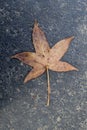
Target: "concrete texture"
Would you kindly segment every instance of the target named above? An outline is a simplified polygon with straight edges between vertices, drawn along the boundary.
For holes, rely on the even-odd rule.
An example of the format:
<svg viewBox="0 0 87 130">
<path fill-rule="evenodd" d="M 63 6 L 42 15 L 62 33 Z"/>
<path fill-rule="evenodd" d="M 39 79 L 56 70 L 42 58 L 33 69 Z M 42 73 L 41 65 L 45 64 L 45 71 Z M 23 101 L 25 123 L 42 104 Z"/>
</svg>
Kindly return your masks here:
<svg viewBox="0 0 87 130">
<path fill-rule="evenodd" d="M 0 0 L 0 130 L 87 130 L 87 0 L 46 0 L 48 1 L 40 0 Z M 50 106 L 46 107 L 45 105 L 47 97 L 47 93 L 46 91 L 47 85 L 46 74 L 44 74 L 40 77 L 31 81 L 26 84 L 23 84 L 24 77 L 32 68 L 28 66 L 15 59 L 11 59 L 10 57 L 15 54 L 24 51 L 35 51 L 33 46 L 31 37 L 33 25 L 35 19 L 37 19 L 41 27 L 44 31 L 46 35 L 49 42 L 50 46 L 52 46 L 58 41 L 66 37 L 74 35 L 75 39 L 72 42 L 70 47 L 68 51 L 65 55 L 62 60 L 66 61 L 77 67 L 79 70 L 79 72 L 74 71 L 65 73 L 59 73 L 50 71 L 51 91 L 52 89 Z"/>
</svg>

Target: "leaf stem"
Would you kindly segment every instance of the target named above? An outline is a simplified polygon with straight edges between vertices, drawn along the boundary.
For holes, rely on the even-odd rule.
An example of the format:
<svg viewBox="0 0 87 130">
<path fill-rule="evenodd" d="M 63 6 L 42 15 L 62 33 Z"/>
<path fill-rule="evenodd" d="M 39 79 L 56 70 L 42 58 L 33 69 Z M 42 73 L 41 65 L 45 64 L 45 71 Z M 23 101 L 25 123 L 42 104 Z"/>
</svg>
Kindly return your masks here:
<svg viewBox="0 0 87 130">
<path fill-rule="evenodd" d="M 50 84 L 50 80 L 49 75 L 48 66 L 46 66 L 47 74 L 47 85 L 48 89 L 47 92 L 48 90 L 47 99 L 47 106 L 49 106 L 50 100 L 50 95 L 51 91 Z"/>
</svg>

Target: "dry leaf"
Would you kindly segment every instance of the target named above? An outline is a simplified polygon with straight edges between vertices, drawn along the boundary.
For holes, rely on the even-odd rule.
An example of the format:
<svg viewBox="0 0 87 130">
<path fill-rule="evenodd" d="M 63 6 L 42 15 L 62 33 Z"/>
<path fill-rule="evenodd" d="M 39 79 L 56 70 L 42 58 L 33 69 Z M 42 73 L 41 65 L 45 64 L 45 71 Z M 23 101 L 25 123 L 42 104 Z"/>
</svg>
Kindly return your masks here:
<svg viewBox="0 0 87 130">
<path fill-rule="evenodd" d="M 13 56 L 12 57 L 12 58 L 16 58 L 23 62 L 24 63 L 33 67 L 33 68 L 26 77 L 24 81 L 25 83 L 30 80 L 39 76 L 45 72 L 46 71 L 47 71 L 48 87 L 48 95 L 47 104 L 49 107 L 50 97 L 50 91 L 51 93 L 50 86 L 49 73 L 48 69 L 59 72 L 63 72 L 75 70 L 79 70 L 78 69 L 66 62 L 60 61 L 60 60 L 64 55 L 69 47 L 70 42 L 72 41 L 74 37 L 73 36 L 68 38 L 66 38 L 62 40 L 57 43 L 51 48 L 50 47 L 44 33 L 38 25 L 37 21 L 36 20 L 34 25 L 32 37 L 33 39 L 33 43 L 35 48 L 35 52 L 25 52 L 19 53 Z"/>
</svg>

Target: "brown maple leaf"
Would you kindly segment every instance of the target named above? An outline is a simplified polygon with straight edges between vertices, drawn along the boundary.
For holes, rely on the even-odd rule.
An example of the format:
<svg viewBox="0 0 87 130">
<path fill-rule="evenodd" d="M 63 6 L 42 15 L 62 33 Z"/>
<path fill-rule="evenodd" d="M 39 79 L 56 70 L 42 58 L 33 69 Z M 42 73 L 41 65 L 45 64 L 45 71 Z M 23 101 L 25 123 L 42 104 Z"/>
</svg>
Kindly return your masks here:
<svg viewBox="0 0 87 130">
<path fill-rule="evenodd" d="M 39 76 L 45 72 L 46 71 L 47 71 L 48 87 L 48 91 L 47 106 L 49 106 L 50 98 L 50 91 L 51 93 L 49 78 L 49 73 L 48 69 L 53 70 L 51 71 L 63 72 L 75 70 L 79 70 L 78 69 L 66 62 L 64 62 L 60 60 L 66 52 L 68 48 L 70 43 L 73 39 L 74 38 L 73 36 L 68 38 L 66 38 L 58 42 L 51 48 L 50 47 L 44 33 L 38 25 L 37 21 L 36 20 L 34 25 L 32 37 L 33 39 L 33 43 L 35 48 L 35 52 L 25 52 L 19 53 L 13 56 L 12 57 L 12 58 L 16 58 L 23 62 L 24 63 L 33 67 L 33 68 L 26 77 L 24 81 L 24 83 L 25 83 L 30 80 Z"/>
</svg>

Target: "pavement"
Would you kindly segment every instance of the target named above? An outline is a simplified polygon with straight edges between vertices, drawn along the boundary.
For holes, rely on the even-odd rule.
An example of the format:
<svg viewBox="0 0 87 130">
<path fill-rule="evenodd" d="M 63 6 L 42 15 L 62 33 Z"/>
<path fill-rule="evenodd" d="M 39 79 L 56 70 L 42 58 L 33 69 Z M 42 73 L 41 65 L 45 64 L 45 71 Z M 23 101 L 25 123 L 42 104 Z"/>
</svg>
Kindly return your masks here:
<svg viewBox="0 0 87 130">
<path fill-rule="evenodd" d="M 67 0 L 49 0 L 45 1 L 41 0 L 1 0 L 0 3 L 0 130 L 87 130 L 87 0 L 71 0 L 73 1 Z M 25 84 L 23 82 L 25 75 L 32 69 L 27 65 L 23 64 L 23 63 L 16 59 L 11 59 L 11 56 L 17 53 L 25 51 L 35 51 L 32 42 L 32 30 L 34 23 L 34 19 L 37 19 L 41 28 L 42 28 L 45 33 L 51 47 L 57 42 L 66 37 L 75 36 L 75 38 L 72 42 L 67 52 L 61 60 L 68 62 L 73 65 L 79 69 L 79 71 L 74 71 L 63 73 L 59 73 L 51 71 L 50 70 L 51 93 L 51 101 L 49 107 L 46 106 L 47 94 L 47 82 L 46 73 L 39 77 Z"/>
</svg>

